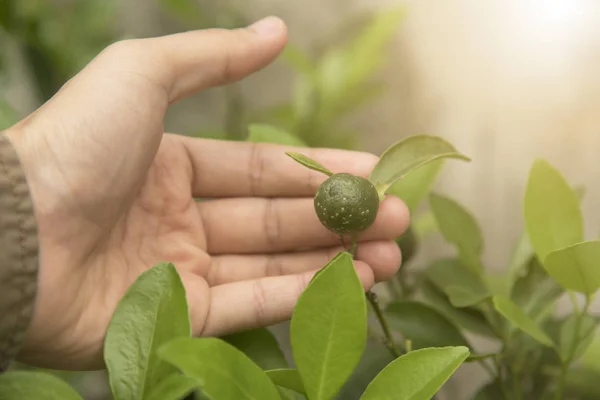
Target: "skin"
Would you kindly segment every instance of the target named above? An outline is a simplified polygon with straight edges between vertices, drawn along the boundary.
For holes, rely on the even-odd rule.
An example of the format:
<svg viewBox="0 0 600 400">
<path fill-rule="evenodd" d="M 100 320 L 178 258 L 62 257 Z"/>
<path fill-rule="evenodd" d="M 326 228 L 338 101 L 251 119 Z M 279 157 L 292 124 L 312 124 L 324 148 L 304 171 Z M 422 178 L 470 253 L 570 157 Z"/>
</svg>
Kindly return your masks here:
<svg viewBox="0 0 600 400">
<path fill-rule="evenodd" d="M 265 326 L 289 319 L 296 300 L 315 272 L 340 249 L 337 237 L 322 226 L 314 213 L 313 197 L 324 175 L 304 168 L 285 156 L 286 151 L 304 152 L 334 171 L 366 176 L 377 160 L 372 154 L 328 149 L 301 149 L 284 146 L 197 139 L 164 132 L 163 119 L 170 104 L 205 89 L 238 80 L 270 64 L 284 48 L 287 34 L 283 21 L 271 17 L 254 26 L 235 30 L 207 29 L 154 38 L 123 41 L 111 45 L 61 88 L 51 100 L 5 132 L 14 144 L 25 170 L 36 209 L 40 246 L 40 273 L 34 315 L 19 360 L 41 367 L 78 370 L 103 368 L 102 347 L 107 325 L 118 301 L 140 273 L 159 261 L 173 261 L 181 275 L 187 292 L 194 335 L 220 335 L 254 327 Z M 382 202 L 376 222 L 362 235 L 356 267 L 365 289 L 394 275 L 402 256 L 392 240 L 406 229 L 410 218 L 405 204 L 395 197 Z M 193 197 L 208 197 L 210 201 L 196 202 Z"/>
</svg>

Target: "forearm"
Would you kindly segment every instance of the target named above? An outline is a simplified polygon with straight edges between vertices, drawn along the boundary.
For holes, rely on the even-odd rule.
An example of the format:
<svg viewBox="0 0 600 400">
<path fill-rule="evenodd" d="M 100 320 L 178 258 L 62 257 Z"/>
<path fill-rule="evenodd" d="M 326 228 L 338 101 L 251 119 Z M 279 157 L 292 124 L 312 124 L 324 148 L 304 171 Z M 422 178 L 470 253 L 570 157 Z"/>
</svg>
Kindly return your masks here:
<svg viewBox="0 0 600 400">
<path fill-rule="evenodd" d="M 5 370 L 10 362 L 18 353 L 26 334 L 32 316 L 37 287 L 38 263 L 38 237 L 34 209 L 25 175 L 17 155 L 9 139 L 0 131 L 0 321 L 0 372 Z"/>
</svg>

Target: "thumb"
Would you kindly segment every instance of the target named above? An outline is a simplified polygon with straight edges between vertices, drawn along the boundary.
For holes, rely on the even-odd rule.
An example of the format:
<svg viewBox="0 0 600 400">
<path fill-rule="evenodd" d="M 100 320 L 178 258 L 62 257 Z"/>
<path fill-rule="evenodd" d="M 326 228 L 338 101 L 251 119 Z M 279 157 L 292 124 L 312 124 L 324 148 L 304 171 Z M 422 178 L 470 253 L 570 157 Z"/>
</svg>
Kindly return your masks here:
<svg viewBox="0 0 600 400">
<path fill-rule="evenodd" d="M 248 27 L 230 30 L 224 29 L 211 29 L 191 31 L 152 38 L 125 40 L 111 45 L 94 61 L 101 64 L 103 69 L 112 66 L 122 69 L 126 68 L 148 78 L 158 84 L 159 89 L 165 91 L 169 104 L 209 87 L 223 85 L 240 79 L 270 64 L 282 51 L 287 39 L 287 30 L 284 22 L 279 18 L 272 16 L 263 19 Z"/>
</svg>

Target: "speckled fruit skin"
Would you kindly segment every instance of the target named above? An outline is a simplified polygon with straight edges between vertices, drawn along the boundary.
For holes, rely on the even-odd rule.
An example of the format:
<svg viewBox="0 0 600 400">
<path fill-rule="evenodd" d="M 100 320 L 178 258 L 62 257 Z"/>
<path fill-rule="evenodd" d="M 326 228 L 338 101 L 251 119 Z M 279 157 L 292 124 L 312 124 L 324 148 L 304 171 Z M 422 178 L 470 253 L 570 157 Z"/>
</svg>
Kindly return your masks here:
<svg viewBox="0 0 600 400">
<path fill-rule="evenodd" d="M 339 173 L 331 176 L 319 186 L 314 199 L 314 206 L 318 217 L 322 224 L 330 230 L 341 235 L 360 233 L 372 225 L 377 215 L 379 204 L 379 197 L 376 189 L 370 181 L 364 178 L 346 173 Z"/>
</svg>

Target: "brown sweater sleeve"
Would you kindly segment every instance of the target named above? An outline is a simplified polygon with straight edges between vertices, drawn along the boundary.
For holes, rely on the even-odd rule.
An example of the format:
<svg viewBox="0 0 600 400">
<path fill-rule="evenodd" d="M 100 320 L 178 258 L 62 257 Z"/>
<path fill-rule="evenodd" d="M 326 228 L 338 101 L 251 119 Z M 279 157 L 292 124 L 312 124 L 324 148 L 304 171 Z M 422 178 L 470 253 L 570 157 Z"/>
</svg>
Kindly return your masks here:
<svg viewBox="0 0 600 400">
<path fill-rule="evenodd" d="M 38 264 L 38 234 L 33 205 L 25 175 L 17 155 L 9 139 L 0 131 L 0 372 L 4 371 L 18 352 L 23 341 L 32 316 L 37 286 Z"/>
</svg>

